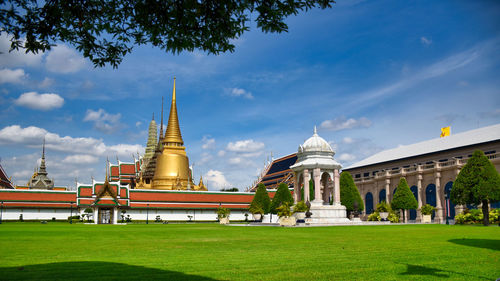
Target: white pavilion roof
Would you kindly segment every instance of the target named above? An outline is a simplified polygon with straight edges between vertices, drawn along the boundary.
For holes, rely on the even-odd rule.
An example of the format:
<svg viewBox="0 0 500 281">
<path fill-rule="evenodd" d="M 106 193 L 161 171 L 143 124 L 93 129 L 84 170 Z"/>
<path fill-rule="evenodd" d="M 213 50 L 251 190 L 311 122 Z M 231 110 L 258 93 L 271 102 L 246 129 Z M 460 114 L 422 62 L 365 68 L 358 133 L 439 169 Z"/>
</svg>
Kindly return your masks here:
<svg viewBox="0 0 500 281">
<path fill-rule="evenodd" d="M 457 148 L 477 144 L 498 140 L 500 140 L 500 124 L 494 125 L 451 135 L 446 137 L 433 139 L 413 144 L 401 146 L 391 149 L 385 150 L 375 154 L 344 169 L 346 170 L 366 166 L 374 164 L 396 160 L 435 152 Z"/>
</svg>

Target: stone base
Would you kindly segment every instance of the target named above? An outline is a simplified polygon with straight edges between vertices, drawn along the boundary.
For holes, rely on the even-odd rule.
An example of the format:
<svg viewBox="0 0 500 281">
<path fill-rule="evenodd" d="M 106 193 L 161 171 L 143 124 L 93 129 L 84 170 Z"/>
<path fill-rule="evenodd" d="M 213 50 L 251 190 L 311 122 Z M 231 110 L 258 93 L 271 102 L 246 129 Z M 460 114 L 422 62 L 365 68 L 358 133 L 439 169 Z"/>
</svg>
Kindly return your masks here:
<svg viewBox="0 0 500 281">
<path fill-rule="evenodd" d="M 345 206 L 339 204 L 329 205 L 321 205 L 312 203 L 310 209 L 310 211 L 312 214 L 310 218 L 306 218 L 306 224 L 326 224 L 351 223 L 351 221 L 347 218 Z"/>
</svg>

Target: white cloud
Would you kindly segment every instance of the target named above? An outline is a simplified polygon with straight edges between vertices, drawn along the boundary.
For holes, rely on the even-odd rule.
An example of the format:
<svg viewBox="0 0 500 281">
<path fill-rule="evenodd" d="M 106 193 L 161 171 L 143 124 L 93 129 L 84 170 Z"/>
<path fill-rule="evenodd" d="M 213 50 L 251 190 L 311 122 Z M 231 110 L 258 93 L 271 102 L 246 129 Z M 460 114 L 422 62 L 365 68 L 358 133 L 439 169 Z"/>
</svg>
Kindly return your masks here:
<svg viewBox="0 0 500 281">
<path fill-rule="evenodd" d="M 0 70 L 0 84 L 9 83 L 22 83 L 23 81 L 26 77 L 25 73 L 23 69 L 16 69 L 12 70 L 7 68 Z"/>
<path fill-rule="evenodd" d="M 214 170 L 210 169 L 204 176 L 204 180 L 205 180 L 209 183 L 209 187 L 214 187 L 218 189 L 231 186 L 231 185 L 226 179 L 222 171 Z"/>
<path fill-rule="evenodd" d="M 42 88 L 47 88 L 53 85 L 55 81 L 53 79 L 46 77 L 41 83 L 40 81 L 39 87 Z"/>
<path fill-rule="evenodd" d="M 338 159 L 338 160 L 347 162 L 351 162 L 355 160 L 356 158 L 356 156 L 352 154 L 347 153 L 343 153 L 341 154 L 337 157 Z"/>
<path fill-rule="evenodd" d="M 27 107 L 32 109 L 46 111 L 62 107 L 64 103 L 64 99 L 57 94 L 51 93 L 39 94 L 36 92 L 28 92 L 23 94 L 17 99 L 13 102 L 17 105 Z"/>
<path fill-rule="evenodd" d="M 234 158 L 230 158 L 229 161 L 230 164 L 239 164 L 243 162 L 243 159 L 240 157 L 232 157 Z"/>
<path fill-rule="evenodd" d="M 222 150 L 218 151 L 217 155 L 220 157 L 223 157 L 226 153 L 226 151 L 225 150 Z"/>
<path fill-rule="evenodd" d="M 45 129 L 33 126 L 23 128 L 18 125 L 11 125 L 0 130 L 0 144 L 8 145 L 9 144 L 14 144 L 23 145 L 27 147 L 39 147 L 44 137 L 45 137 L 47 149 L 64 152 L 99 156 L 114 155 L 127 157 L 138 152 L 144 153 L 144 147 L 138 144 L 133 145 L 127 144 L 106 145 L 102 139 L 98 139 L 87 137 L 75 137 L 66 136 L 62 137 L 57 134 L 49 132 Z"/>
<path fill-rule="evenodd" d="M 60 73 L 73 73 L 78 71 L 85 66 L 85 59 L 73 49 L 68 47 L 65 45 L 59 45 L 51 49 L 46 58 L 46 68 L 50 71 Z"/>
<path fill-rule="evenodd" d="M 344 117 L 339 117 L 332 120 L 326 120 L 321 123 L 320 127 L 324 129 L 332 131 L 336 131 L 348 129 L 361 128 L 366 128 L 371 126 L 371 122 L 368 118 L 362 117 L 356 120 L 357 119 L 351 118 L 347 119 Z"/>
<path fill-rule="evenodd" d="M 90 164 L 98 162 L 98 158 L 94 156 L 90 155 L 82 154 L 79 154 L 75 155 L 70 155 L 66 157 L 62 160 L 63 163 L 72 164 Z"/>
<path fill-rule="evenodd" d="M 201 155 L 201 157 L 197 164 L 199 165 L 203 165 L 209 163 L 213 158 L 211 154 L 206 152 L 203 152 Z"/>
<path fill-rule="evenodd" d="M 352 138 L 348 137 L 344 137 L 342 140 L 342 142 L 346 144 L 350 144 L 354 142 L 354 140 Z"/>
<path fill-rule="evenodd" d="M 35 54 L 31 53 L 25 53 L 22 48 L 18 51 L 14 50 L 11 52 L 9 52 L 11 43 L 6 33 L 0 33 L 0 66 L 12 67 L 27 66 L 35 66 L 39 65 L 42 59 L 42 53 Z"/>
<path fill-rule="evenodd" d="M 432 44 L 432 40 L 427 38 L 423 36 L 420 39 L 421 43 L 427 46 L 431 45 Z"/>
<path fill-rule="evenodd" d="M 216 147 L 215 140 L 214 138 L 210 138 L 210 136 L 203 136 L 202 141 L 203 143 L 202 148 L 205 149 L 215 149 Z"/>
<path fill-rule="evenodd" d="M 142 123 L 143 122 L 137 121 L 135 124 L 136 127 L 140 127 Z"/>
<path fill-rule="evenodd" d="M 229 95 L 235 97 L 243 97 L 247 99 L 252 99 L 254 98 L 251 92 L 245 90 L 240 88 L 233 88 L 231 89 L 230 90 Z"/>
<path fill-rule="evenodd" d="M 356 107 L 359 109 L 382 101 L 386 98 L 390 97 L 427 80 L 445 75 L 451 72 L 464 67 L 477 60 L 481 57 L 485 57 L 490 53 L 495 51 L 500 40 L 497 37 L 497 39 L 485 41 L 477 44 L 473 47 L 460 53 L 456 53 L 419 70 L 411 75 L 405 75 L 405 78 L 381 88 L 362 93 L 356 97 L 352 98 L 352 102 L 346 104 L 346 107 Z"/>
<path fill-rule="evenodd" d="M 229 142 L 226 148 L 228 151 L 240 153 L 250 153 L 259 152 L 263 150 L 265 146 L 264 143 L 260 142 L 255 142 L 254 140 L 250 139 L 248 140 L 243 140 L 234 142 Z"/>
<path fill-rule="evenodd" d="M 121 115 L 120 113 L 115 114 L 111 114 L 107 113 L 104 109 L 100 109 L 96 111 L 88 109 L 84 118 L 83 121 L 90 122 L 94 122 L 94 128 L 102 132 L 107 133 L 112 133 L 118 129 L 121 125 L 120 121 Z"/>
</svg>

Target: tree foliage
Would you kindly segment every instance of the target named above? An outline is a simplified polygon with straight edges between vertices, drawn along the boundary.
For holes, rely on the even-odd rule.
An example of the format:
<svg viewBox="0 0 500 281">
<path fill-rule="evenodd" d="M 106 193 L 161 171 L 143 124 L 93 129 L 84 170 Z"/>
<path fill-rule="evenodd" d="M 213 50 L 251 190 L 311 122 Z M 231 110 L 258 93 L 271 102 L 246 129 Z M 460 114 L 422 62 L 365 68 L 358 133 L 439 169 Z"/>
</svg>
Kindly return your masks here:
<svg viewBox="0 0 500 281">
<path fill-rule="evenodd" d="M 355 200 L 358 204 L 358 211 L 364 210 L 364 203 L 350 173 L 345 171 L 340 174 L 340 200 L 341 204 L 345 206 L 347 211 L 350 212 L 355 210 L 354 205 Z"/>
<path fill-rule="evenodd" d="M 271 213 L 275 214 L 277 212 L 277 208 L 286 202 L 290 205 L 293 205 L 294 201 L 291 193 L 286 183 L 280 183 L 271 203 Z"/>
<path fill-rule="evenodd" d="M 2 25 L 1 31 L 13 36 L 11 49 L 24 49 L 28 52 L 38 53 L 48 50 L 57 43 L 66 43 L 73 46 L 97 66 L 111 65 L 116 68 L 121 62 L 124 56 L 132 51 L 134 45 L 150 44 L 168 52 L 176 53 L 198 49 L 211 54 L 217 54 L 228 51 L 233 52 L 235 47 L 231 40 L 238 39 L 244 32 L 249 30 L 249 24 L 253 18 L 257 27 L 264 32 L 280 33 L 289 31 L 285 21 L 287 17 L 317 7 L 323 9 L 332 7 L 334 0 L 290 0 L 286 1 L 272 0 L 267 1 L 257 0 L 227 0 L 207 1 L 185 0 L 88 0 L 84 1 L 74 0 L 62 0 L 46 1 L 26 0 L 8 1 L 0 0 L 0 21 Z"/>
<path fill-rule="evenodd" d="M 410 189 L 405 178 L 402 177 L 398 185 L 392 201 L 391 204 L 392 209 L 400 209 L 404 210 L 413 209 L 417 209 L 418 207 L 418 203 Z"/>
<path fill-rule="evenodd" d="M 450 199 L 454 204 L 459 205 L 469 204 L 477 206 L 482 204 L 483 218 L 483 225 L 489 225 L 489 211 L 488 204 L 495 202 L 500 200 L 500 176 L 493 165 L 481 150 L 476 150 L 461 170 L 452 187 Z"/>
<path fill-rule="evenodd" d="M 270 209 L 271 202 L 267 191 L 265 185 L 261 183 L 261 184 L 258 185 L 257 190 L 251 203 L 250 208 L 254 208 L 259 207 L 265 212 L 263 213 L 269 213 Z"/>
<path fill-rule="evenodd" d="M 418 207 L 418 203 L 415 197 L 411 191 L 406 179 L 402 176 L 398 185 L 391 204 L 392 209 L 402 209 L 400 210 L 417 209 Z M 405 217 L 405 213 L 403 210 L 403 218 Z"/>
</svg>

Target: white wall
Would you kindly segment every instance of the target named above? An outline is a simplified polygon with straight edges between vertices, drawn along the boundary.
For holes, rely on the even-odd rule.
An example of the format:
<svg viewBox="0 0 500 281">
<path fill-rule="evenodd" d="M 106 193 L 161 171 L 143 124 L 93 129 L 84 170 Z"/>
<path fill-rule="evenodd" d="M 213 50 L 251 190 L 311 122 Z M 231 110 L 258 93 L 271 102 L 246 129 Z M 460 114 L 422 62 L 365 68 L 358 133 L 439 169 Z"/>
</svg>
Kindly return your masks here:
<svg viewBox="0 0 500 281">
<path fill-rule="evenodd" d="M 23 214 L 23 220 L 50 220 L 54 217 L 58 220 L 66 220 L 70 215 L 70 209 L 48 209 L 44 208 L 38 209 L 35 208 L 31 209 L 26 208 L 20 209 L 11 208 L 7 209 L 3 208 L 2 220 L 19 220 L 19 215 Z M 179 210 L 149 209 L 149 221 L 154 221 L 158 214 L 163 221 L 189 221 L 188 215 L 193 216 L 192 221 L 215 221 L 217 216 L 215 210 Z M 132 220 L 146 220 L 147 214 L 146 209 L 127 209 L 125 215 L 130 215 Z M 244 210 L 231 210 L 230 220 L 241 221 L 245 220 L 244 214 L 248 212 L 248 220 L 253 220 L 251 213 Z M 79 210 L 75 208 L 72 212 L 73 217 L 78 214 L 83 215 L 85 208 L 80 208 Z M 121 222 L 121 212 L 119 209 L 118 212 L 117 221 Z M 90 218 L 93 219 L 93 213 Z M 270 221 L 268 217 L 267 222 Z"/>
<path fill-rule="evenodd" d="M 4 208 L 2 214 L 2 220 L 19 220 L 20 214 L 23 214 L 23 220 L 52 220 L 53 216 L 58 220 L 66 220 L 70 215 L 70 209 L 49 209 L 43 208 L 37 209 L 33 208 L 33 209 L 22 208 L 16 209 L 18 208 L 7 208 L 9 209 Z M 76 209 L 73 209 L 73 215 L 77 215 Z"/>
</svg>

